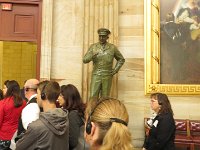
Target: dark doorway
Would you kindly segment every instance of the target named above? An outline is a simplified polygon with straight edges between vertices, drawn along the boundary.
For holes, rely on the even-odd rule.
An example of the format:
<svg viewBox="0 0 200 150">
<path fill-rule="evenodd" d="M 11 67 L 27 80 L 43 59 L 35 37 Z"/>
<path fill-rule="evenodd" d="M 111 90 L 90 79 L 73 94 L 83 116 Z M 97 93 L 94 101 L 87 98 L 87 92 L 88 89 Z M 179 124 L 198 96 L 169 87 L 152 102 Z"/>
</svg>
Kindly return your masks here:
<svg viewBox="0 0 200 150">
<path fill-rule="evenodd" d="M 0 80 L 2 84 L 6 78 L 9 79 L 11 78 L 17 80 L 22 85 L 24 80 L 28 78 L 39 78 L 40 70 L 40 59 L 41 37 L 41 24 L 42 6 L 41 0 L 0 0 L 0 59 L 1 57 L 0 66 Z"/>
</svg>

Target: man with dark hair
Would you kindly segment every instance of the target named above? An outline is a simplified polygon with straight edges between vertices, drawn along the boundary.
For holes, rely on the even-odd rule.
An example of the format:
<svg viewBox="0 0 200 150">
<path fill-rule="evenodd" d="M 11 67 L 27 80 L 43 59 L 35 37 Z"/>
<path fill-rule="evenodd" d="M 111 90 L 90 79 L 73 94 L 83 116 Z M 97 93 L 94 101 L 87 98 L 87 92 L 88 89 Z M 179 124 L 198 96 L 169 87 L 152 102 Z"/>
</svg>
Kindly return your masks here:
<svg viewBox="0 0 200 150">
<path fill-rule="evenodd" d="M 35 122 L 30 123 L 22 139 L 19 140 L 16 144 L 16 150 L 29 150 L 38 149 L 53 150 L 57 149 L 62 150 L 68 150 L 69 148 L 69 129 L 68 112 L 65 111 L 60 108 L 56 108 L 56 101 L 58 98 L 60 94 L 60 87 L 58 83 L 53 81 L 50 81 L 43 84 L 44 81 L 38 85 L 37 93 L 38 91 L 37 101 L 40 107 L 42 107 L 44 112 L 41 112 L 38 120 L 34 121 Z"/>
<path fill-rule="evenodd" d="M 88 63 L 93 60 L 93 69 L 91 82 L 90 89 L 90 97 L 108 97 L 110 94 L 112 79 L 113 75 L 117 73 L 124 63 L 125 61 L 124 57 L 122 55 L 115 45 L 112 44 L 107 42 L 108 39 L 111 32 L 107 29 L 105 28 L 101 28 L 97 31 L 99 35 L 99 42 L 91 45 L 87 52 L 83 58 L 83 63 Z M 114 57 L 117 61 L 115 66 L 113 69 L 113 65 Z"/>
</svg>

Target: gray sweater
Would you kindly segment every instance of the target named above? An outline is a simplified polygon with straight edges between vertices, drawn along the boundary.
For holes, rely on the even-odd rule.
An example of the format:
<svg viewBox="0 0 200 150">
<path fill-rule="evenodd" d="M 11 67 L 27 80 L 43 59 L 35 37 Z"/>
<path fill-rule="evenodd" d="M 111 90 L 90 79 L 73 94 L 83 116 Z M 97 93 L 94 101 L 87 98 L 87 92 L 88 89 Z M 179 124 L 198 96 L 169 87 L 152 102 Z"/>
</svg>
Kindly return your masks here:
<svg viewBox="0 0 200 150">
<path fill-rule="evenodd" d="M 40 115 L 39 119 L 29 124 L 28 128 L 24 135 L 22 139 L 19 140 L 16 144 L 16 150 L 35 150 L 33 149 L 42 150 L 57 150 L 55 149 L 62 150 L 68 150 L 69 148 L 69 144 L 68 146 L 69 140 L 69 129 L 68 112 L 64 111 L 60 108 L 56 108 L 52 110 L 47 112 L 41 112 Z"/>
</svg>

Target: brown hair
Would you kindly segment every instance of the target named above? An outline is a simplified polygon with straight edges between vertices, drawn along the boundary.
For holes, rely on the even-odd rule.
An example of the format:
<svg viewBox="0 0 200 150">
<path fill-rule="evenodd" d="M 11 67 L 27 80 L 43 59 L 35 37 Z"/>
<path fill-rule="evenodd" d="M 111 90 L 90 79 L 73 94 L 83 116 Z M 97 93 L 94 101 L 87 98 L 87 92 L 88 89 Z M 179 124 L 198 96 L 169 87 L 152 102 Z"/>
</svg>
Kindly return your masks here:
<svg viewBox="0 0 200 150">
<path fill-rule="evenodd" d="M 66 85 L 62 85 L 61 88 L 61 93 L 64 99 L 65 103 L 63 107 L 69 111 L 73 110 L 77 110 L 78 111 L 80 116 L 84 117 L 85 105 L 82 101 L 80 94 L 78 90 L 74 85 L 70 84 Z"/>
<path fill-rule="evenodd" d="M 45 87 L 50 81 L 49 80 L 46 80 L 39 82 L 38 85 L 37 85 L 40 92 L 44 92 L 43 91 Z"/>
<path fill-rule="evenodd" d="M 7 89 L 7 91 L 5 95 L 5 98 L 10 97 L 12 97 L 13 95 L 14 99 L 14 106 L 16 107 L 20 107 L 23 103 L 23 101 L 20 95 L 20 87 L 17 81 L 13 80 L 9 80 L 11 81 L 7 81 L 6 85 Z"/>
<path fill-rule="evenodd" d="M 150 98 L 154 98 L 154 99 L 158 100 L 158 104 L 161 105 L 161 108 L 159 112 L 160 114 L 171 113 L 173 116 L 173 110 L 172 110 L 170 102 L 167 95 L 163 93 L 152 93 L 150 97 Z"/>
<path fill-rule="evenodd" d="M 44 92 L 48 101 L 54 103 L 56 103 L 56 101 L 58 98 L 60 94 L 60 88 L 59 84 L 55 81 L 49 81 L 49 83 L 45 86 L 43 91 L 40 92 Z"/>
<path fill-rule="evenodd" d="M 3 93 L 3 92 L 0 88 L 0 100 L 2 100 L 4 98 Z"/>
</svg>

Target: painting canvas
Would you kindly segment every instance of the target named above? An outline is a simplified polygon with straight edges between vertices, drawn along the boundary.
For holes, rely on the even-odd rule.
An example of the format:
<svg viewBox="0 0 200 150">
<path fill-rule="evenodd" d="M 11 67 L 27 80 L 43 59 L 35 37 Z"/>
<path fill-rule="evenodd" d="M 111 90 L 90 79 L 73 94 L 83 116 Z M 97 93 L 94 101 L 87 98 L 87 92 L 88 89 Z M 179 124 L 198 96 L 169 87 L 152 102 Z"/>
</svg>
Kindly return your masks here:
<svg viewBox="0 0 200 150">
<path fill-rule="evenodd" d="M 161 0 L 160 3 L 160 83 L 165 84 L 200 84 L 200 0 Z"/>
<path fill-rule="evenodd" d="M 144 22 L 145 56 L 145 95 L 149 94 L 153 92 L 162 92 L 167 94 L 178 95 L 200 95 L 200 0 L 144 0 Z"/>
</svg>

